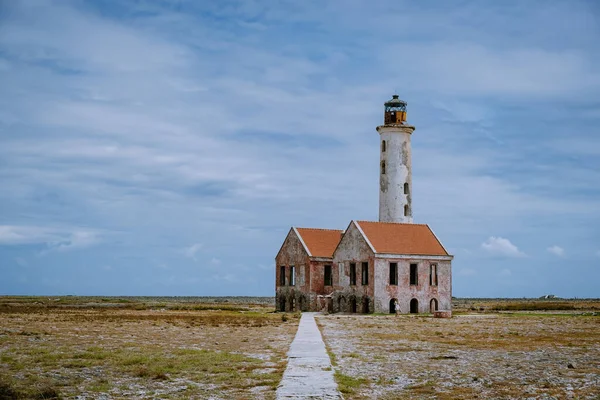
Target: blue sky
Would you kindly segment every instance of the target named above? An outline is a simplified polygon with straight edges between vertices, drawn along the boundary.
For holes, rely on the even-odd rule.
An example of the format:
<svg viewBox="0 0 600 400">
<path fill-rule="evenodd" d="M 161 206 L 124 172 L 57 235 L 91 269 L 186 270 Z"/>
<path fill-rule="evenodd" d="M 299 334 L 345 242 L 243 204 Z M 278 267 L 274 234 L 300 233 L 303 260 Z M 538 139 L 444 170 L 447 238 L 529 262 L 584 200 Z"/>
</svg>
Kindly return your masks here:
<svg viewBox="0 0 600 400">
<path fill-rule="evenodd" d="M 274 295 L 274 258 L 290 226 L 345 229 L 351 219 L 378 220 L 378 135 L 374 128 L 382 122 L 383 104 L 396 91 L 408 104 L 408 121 L 417 128 L 413 136 L 413 209 L 415 222 L 428 223 L 453 255 L 453 287 L 455 296 L 515 297 L 551 294 L 567 297 L 600 297 L 600 7 L 596 1 L 413 2 L 391 1 L 90 1 L 4 1 L 0 6 L 0 294 L 147 295 Z"/>
</svg>

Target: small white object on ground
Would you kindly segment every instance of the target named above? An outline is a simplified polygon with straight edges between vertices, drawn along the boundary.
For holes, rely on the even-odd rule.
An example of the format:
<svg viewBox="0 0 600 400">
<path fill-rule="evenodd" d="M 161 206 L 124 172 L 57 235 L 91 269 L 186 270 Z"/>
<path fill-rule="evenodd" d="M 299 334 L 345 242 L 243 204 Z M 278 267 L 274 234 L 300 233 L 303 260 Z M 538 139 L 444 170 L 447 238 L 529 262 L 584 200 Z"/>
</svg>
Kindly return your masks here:
<svg viewBox="0 0 600 400">
<path fill-rule="evenodd" d="M 288 352 L 288 363 L 287 367 L 277 391 L 277 399 L 307 399 L 311 398 L 324 399 L 343 399 L 334 380 L 334 372 L 323 341 L 315 320 L 316 313 L 302 313 L 297 332 Z"/>
</svg>

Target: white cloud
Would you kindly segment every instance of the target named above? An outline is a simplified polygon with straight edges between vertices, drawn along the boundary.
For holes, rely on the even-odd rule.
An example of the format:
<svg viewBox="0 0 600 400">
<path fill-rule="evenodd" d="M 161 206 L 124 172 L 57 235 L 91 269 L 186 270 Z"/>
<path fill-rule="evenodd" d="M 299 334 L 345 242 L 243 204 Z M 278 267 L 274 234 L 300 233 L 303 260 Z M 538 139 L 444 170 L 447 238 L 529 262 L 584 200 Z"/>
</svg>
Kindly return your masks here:
<svg viewBox="0 0 600 400">
<path fill-rule="evenodd" d="M 546 250 L 551 253 L 557 256 L 562 257 L 565 255 L 565 250 L 562 248 L 556 245 L 554 245 L 552 246 L 547 248 Z"/>
<path fill-rule="evenodd" d="M 216 266 L 221 264 L 221 260 L 215 257 L 214 257 L 210 260 L 210 264 Z"/>
<path fill-rule="evenodd" d="M 30 244 L 49 242 L 58 239 L 56 233 L 47 228 L 35 226 L 0 225 L 0 244 L 7 245 Z"/>
<path fill-rule="evenodd" d="M 511 243 L 508 239 L 500 237 L 495 237 L 491 236 L 493 237 L 489 237 L 487 241 L 481 244 L 481 247 L 488 252 L 492 254 L 504 256 L 509 257 L 522 257 L 526 255 L 518 249 L 518 247 Z"/>
<path fill-rule="evenodd" d="M 196 243 L 184 249 L 183 252 L 185 256 L 192 259 L 196 261 L 196 254 L 203 248 L 203 244 L 201 243 Z"/>
<path fill-rule="evenodd" d="M 0 128 L 14 133 L 1 138 L 0 157 L 8 168 L 1 171 L 0 216 L 30 215 L 29 223 L 40 225 L 39 218 L 64 218 L 63 223 L 96 226 L 125 233 L 124 244 L 113 251 L 146 256 L 176 266 L 184 257 L 217 266 L 207 250 L 233 243 L 240 251 L 219 250 L 220 262 L 230 267 L 240 260 L 261 270 L 256 279 L 270 279 L 272 255 L 292 223 L 342 229 L 351 218 L 377 219 L 377 135 L 373 127 L 381 121 L 381 106 L 395 86 L 409 103 L 409 120 L 417 126 L 413 144 L 415 220 L 431 224 L 445 245 L 459 250 L 475 243 L 474 254 L 462 250 L 454 263 L 460 276 L 473 275 L 464 258 L 477 257 L 479 239 L 489 235 L 489 226 L 518 243 L 542 248 L 551 242 L 538 227 L 540 219 L 584 213 L 587 221 L 598 221 L 597 196 L 570 196 L 575 181 L 586 190 L 597 174 L 594 161 L 580 163 L 578 174 L 559 162 L 543 165 L 558 150 L 552 149 L 541 159 L 524 155 L 535 139 L 520 144 L 517 125 L 534 135 L 544 132 L 544 143 L 569 136 L 535 126 L 553 121 L 549 127 L 581 132 L 581 138 L 568 142 L 596 154 L 600 141 L 593 145 L 580 118 L 555 121 L 554 100 L 577 95 L 577 104 L 586 105 L 586 96 L 598 90 L 597 51 L 588 51 L 572 29 L 562 29 L 556 47 L 554 41 L 535 40 L 529 35 L 555 35 L 551 29 L 531 29 L 529 14 L 510 19 L 511 30 L 526 33 L 522 39 L 506 34 L 506 15 L 477 7 L 487 24 L 458 24 L 465 12 L 409 9 L 399 14 L 385 5 L 358 4 L 341 15 L 334 6 L 316 7 L 297 1 L 292 12 L 285 6 L 268 6 L 261 12 L 211 6 L 225 22 L 234 17 L 237 32 L 208 16 L 214 13 L 179 11 L 154 3 L 152 12 L 132 10 L 126 14 L 142 16 L 135 22 L 74 2 L 27 10 L 17 1 L 2 34 Z M 92 244 L 95 237 L 64 230 L 0 230 L 0 242 L 41 243 L 60 251 Z M 337 41 L 314 39 L 318 32 L 309 32 L 310 42 L 297 41 L 283 53 L 280 48 L 292 20 L 311 22 Z M 506 238 L 507 244 L 486 241 L 484 251 L 512 258 L 525 255 Z M 388 21 L 401 18 L 414 37 L 392 40 L 401 36 Z M 381 38 L 402 44 L 406 52 L 391 55 Z M 245 27 L 240 20 L 250 20 L 269 28 L 266 32 Z M 548 25 L 565 24 L 578 18 L 547 18 Z M 506 169 L 499 160 L 512 155 L 519 160 Z M 366 32 L 360 44 L 348 40 L 357 30 Z M 395 57 L 390 64 L 363 62 L 381 57 Z M 567 35 L 577 38 L 577 50 L 568 46 Z M 563 183 L 561 193 L 553 196 L 557 180 Z M 394 62 L 411 54 L 411 62 Z M 123 7 L 144 7 L 138 2 Z M 536 7 L 523 7 L 536 15 Z M 495 136 L 504 143 L 489 142 Z M 343 98 L 344 107 L 334 107 Z M 323 165 L 331 165 L 323 175 Z"/>
<path fill-rule="evenodd" d="M 100 241 L 100 234 L 98 231 L 86 230 L 78 228 L 55 228 L 35 226 L 0 225 L 0 245 L 46 244 L 48 248 L 44 253 L 54 250 L 58 251 L 62 251 L 86 247 L 96 244 Z"/>
<path fill-rule="evenodd" d="M 88 247 L 95 244 L 99 242 L 100 240 L 98 233 L 92 231 L 78 230 L 73 232 L 66 238 L 62 238 L 58 240 L 54 241 L 48 243 L 48 246 L 51 251 L 66 251 L 75 249 Z"/>
</svg>

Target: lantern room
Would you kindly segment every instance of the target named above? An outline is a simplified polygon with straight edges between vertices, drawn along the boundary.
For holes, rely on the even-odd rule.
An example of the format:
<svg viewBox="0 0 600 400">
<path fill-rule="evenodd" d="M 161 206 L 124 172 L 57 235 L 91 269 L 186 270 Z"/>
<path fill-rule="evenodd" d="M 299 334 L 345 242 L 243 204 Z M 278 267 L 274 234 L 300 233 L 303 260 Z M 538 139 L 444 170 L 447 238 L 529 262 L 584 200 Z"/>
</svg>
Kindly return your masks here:
<svg viewBox="0 0 600 400">
<path fill-rule="evenodd" d="M 399 124 L 403 124 L 406 120 L 406 109 L 407 103 L 404 101 L 399 99 L 399 95 L 393 95 L 393 98 L 385 103 L 384 104 L 385 108 L 384 119 L 384 125 Z"/>
</svg>

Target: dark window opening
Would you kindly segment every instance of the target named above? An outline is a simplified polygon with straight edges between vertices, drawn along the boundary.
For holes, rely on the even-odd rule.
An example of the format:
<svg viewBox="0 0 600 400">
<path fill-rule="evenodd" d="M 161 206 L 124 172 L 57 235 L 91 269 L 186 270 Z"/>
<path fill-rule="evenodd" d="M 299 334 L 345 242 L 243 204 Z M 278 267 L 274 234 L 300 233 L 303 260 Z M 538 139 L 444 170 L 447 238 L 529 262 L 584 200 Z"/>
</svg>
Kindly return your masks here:
<svg viewBox="0 0 600 400">
<path fill-rule="evenodd" d="M 280 286 L 285 286 L 285 266 L 280 266 Z"/>
<path fill-rule="evenodd" d="M 416 264 L 410 264 L 410 285 L 418 285 L 418 265 Z"/>
<path fill-rule="evenodd" d="M 410 313 L 417 314 L 418 312 L 418 300 L 413 298 L 410 302 Z"/>
<path fill-rule="evenodd" d="M 397 263 L 394 262 L 389 264 L 389 284 L 392 285 L 397 285 L 398 283 L 398 274 Z"/>
<path fill-rule="evenodd" d="M 363 300 L 363 313 L 367 314 L 370 313 L 370 308 L 369 304 L 370 302 L 368 297 L 365 297 Z"/>
<path fill-rule="evenodd" d="M 369 270 L 368 266 L 368 262 L 362 262 L 362 285 L 368 285 L 369 280 L 368 277 Z"/>
<path fill-rule="evenodd" d="M 290 273 L 289 282 L 290 286 L 294 286 L 295 284 L 295 266 L 290 266 Z"/>
<path fill-rule="evenodd" d="M 386 165 L 385 161 L 382 161 L 381 166 L 381 173 L 382 175 L 386 174 Z"/>
<path fill-rule="evenodd" d="M 324 285 L 327 286 L 331 286 L 332 284 L 332 266 L 330 265 L 325 265 L 324 268 Z"/>
<path fill-rule="evenodd" d="M 438 310 L 438 303 L 436 299 L 434 298 L 435 299 L 431 299 L 430 304 L 430 312 L 432 313 Z"/>
<path fill-rule="evenodd" d="M 435 264 L 431 264 L 430 267 L 430 286 L 437 286 L 438 282 L 437 273 L 437 265 Z"/>
<path fill-rule="evenodd" d="M 357 305 L 356 298 L 353 297 L 351 300 L 351 311 L 352 313 L 356 313 L 357 311 Z"/>
<path fill-rule="evenodd" d="M 404 194 L 409 194 L 409 185 L 408 183 L 404 183 Z"/>
<path fill-rule="evenodd" d="M 356 285 L 356 264 L 354 263 L 350 263 L 350 285 Z"/>
<path fill-rule="evenodd" d="M 384 140 L 383 139 L 381 147 L 383 149 L 380 151 L 385 152 L 386 152 L 386 141 Z"/>
<path fill-rule="evenodd" d="M 410 206 L 406 205 L 404 207 L 404 216 L 409 216 L 409 207 Z"/>
</svg>

